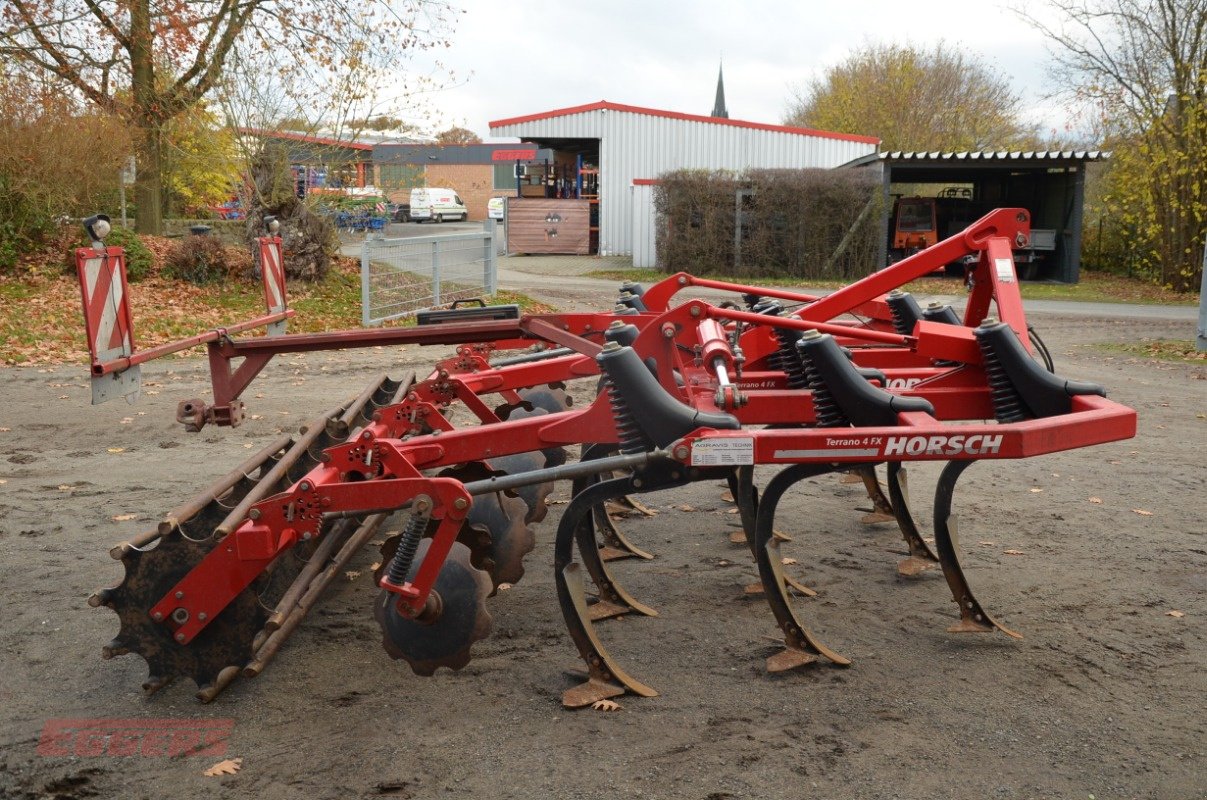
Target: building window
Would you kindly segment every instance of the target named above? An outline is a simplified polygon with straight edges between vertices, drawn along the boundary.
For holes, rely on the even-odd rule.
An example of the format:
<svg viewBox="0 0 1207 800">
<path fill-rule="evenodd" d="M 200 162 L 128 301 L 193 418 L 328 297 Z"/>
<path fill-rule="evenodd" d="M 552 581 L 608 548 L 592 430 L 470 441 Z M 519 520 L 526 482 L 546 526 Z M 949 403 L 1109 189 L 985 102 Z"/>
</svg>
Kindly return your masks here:
<svg viewBox="0 0 1207 800">
<path fill-rule="evenodd" d="M 379 164 L 380 188 L 390 190 L 407 189 L 425 186 L 424 168 L 420 166 L 411 164 Z"/>
</svg>

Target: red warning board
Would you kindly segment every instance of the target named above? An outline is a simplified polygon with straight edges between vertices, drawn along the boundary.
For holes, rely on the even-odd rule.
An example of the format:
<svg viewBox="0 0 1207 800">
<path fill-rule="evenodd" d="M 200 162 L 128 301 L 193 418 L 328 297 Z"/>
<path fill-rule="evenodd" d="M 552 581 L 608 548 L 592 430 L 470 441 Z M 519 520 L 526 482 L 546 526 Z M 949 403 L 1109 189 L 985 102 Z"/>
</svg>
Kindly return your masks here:
<svg viewBox="0 0 1207 800">
<path fill-rule="evenodd" d="M 133 331 L 123 249 L 119 247 L 108 247 L 101 250 L 82 248 L 76 250 L 77 275 L 80 283 L 90 353 L 93 365 L 134 354 Z"/>
</svg>

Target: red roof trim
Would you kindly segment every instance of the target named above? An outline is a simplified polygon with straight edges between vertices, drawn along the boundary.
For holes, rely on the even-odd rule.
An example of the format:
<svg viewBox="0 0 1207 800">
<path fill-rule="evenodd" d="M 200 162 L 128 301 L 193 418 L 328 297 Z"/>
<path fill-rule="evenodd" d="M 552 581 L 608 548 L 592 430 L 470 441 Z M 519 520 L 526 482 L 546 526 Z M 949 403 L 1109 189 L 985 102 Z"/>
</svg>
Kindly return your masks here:
<svg viewBox="0 0 1207 800">
<path fill-rule="evenodd" d="M 342 140 L 326 137 L 313 136 L 283 131 L 277 131 L 245 127 L 241 127 L 237 130 L 242 134 L 289 140 L 356 150 L 370 151 L 374 148 L 372 144 Z"/>
<path fill-rule="evenodd" d="M 811 136 L 878 145 L 881 140 L 875 137 L 846 134 L 827 131 L 697 115 L 619 104 L 603 100 L 593 103 L 523 116 L 491 121 L 488 127 L 495 128 L 598 110 L 608 110 L 690 121 L 703 122 L 751 129 Z"/>
<path fill-rule="evenodd" d="M 645 178 L 635 178 L 631 181 L 633 185 L 658 185 L 661 181 L 657 179 Z"/>
</svg>

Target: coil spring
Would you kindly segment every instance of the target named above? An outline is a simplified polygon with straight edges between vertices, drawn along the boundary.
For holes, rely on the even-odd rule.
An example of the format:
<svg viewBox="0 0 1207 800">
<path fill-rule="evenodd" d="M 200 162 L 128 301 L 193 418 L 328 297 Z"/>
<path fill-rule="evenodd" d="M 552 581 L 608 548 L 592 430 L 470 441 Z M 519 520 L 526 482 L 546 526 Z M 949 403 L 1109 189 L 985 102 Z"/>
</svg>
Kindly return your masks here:
<svg viewBox="0 0 1207 800">
<path fill-rule="evenodd" d="M 427 526 L 428 519 L 426 515 L 412 514 L 406 528 L 401 536 L 397 549 L 391 562 L 387 573 L 389 582 L 396 586 L 401 586 L 405 582 L 424 532 Z"/>
<path fill-rule="evenodd" d="M 812 393 L 816 422 L 816 426 L 824 428 L 845 427 L 850 425 L 849 419 L 845 415 L 827 386 L 812 359 L 808 356 L 803 348 L 798 348 L 799 358 L 808 386 Z"/>
<path fill-rule="evenodd" d="M 903 336 L 907 336 L 912 334 L 912 327 L 907 322 L 899 305 L 895 303 L 890 303 L 889 308 L 891 315 L 894 329 L 897 334 Z"/>
<path fill-rule="evenodd" d="M 631 411 L 628 404 L 611 381 L 606 381 L 606 388 L 612 413 L 617 430 L 619 442 L 619 451 L 623 454 L 641 453 L 650 450 L 652 446 Z"/>
<path fill-rule="evenodd" d="M 798 338 L 794 331 L 778 327 L 775 332 L 779 345 L 776 355 L 779 369 L 785 373 L 788 388 L 796 390 L 808 388 L 808 381 L 800 352 L 796 346 Z"/>
<path fill-rule="evenodd" d="M 995 418 L 998 423 L 1011 423 L 1024 420 L 1028 416 L 1025 404 L 993 348 L 989 342 L 978 337 L 994 410 Z"/>
</svg>

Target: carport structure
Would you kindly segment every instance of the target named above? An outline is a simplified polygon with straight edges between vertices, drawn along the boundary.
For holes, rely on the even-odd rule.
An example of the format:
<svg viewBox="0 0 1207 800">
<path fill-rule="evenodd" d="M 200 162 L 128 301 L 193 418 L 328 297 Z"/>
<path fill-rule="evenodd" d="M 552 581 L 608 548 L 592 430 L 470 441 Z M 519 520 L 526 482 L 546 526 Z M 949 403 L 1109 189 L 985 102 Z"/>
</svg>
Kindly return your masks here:
<svg viewBox="0 0 1207 800">
<path fill-rule="evenodd" d="M 882 224 L 881 265 L 888 264 L 888 245 L 895 198 L 907 193 L 932 196 L 949 187 L 971 187 L 973 203 L 985 211 L 998 207 L 1023 207 L 1031 212 L 1033 229 L 1055 230 L 1056 247 L 1053 257 L 1040 265 L 1035 278 L 1073 283 L 1079 280 L 1086 164 L 1109 158 L 1109 153 L 1092 151 L 897 152 L 869 154 L 844 166 L 878 170 L 883 181 L 885 206 Z"/>
</svg>

